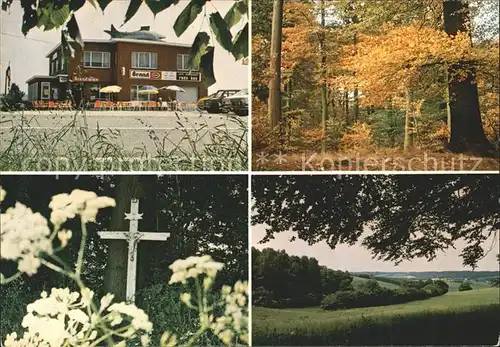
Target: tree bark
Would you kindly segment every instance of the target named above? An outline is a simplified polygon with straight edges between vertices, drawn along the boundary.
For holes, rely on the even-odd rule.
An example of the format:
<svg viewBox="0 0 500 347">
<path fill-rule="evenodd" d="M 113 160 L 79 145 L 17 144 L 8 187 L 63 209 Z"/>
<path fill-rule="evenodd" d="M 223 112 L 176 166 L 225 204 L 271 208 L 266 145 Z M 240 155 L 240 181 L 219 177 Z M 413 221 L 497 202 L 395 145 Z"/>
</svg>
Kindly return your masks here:
<svg viewBox="0 0 500 347">
<path fill-rule="evenodd" d="M 104 288 L 105 292 L 114 294 L 117 301 L 122 301 L 126 300 L 127 258 L 128 260 L 128 244 L 123 240 L 107 240 L 108 246 L 107 262 L 104 275 Z M 116 204 L 116 208 L 114 209 L 111 221 L 110 230 L 115 231 L 125 231 L 129 229 L 128 221 L 125 220 L 125 213 L 129 212 L 131 199 L 139 197 L 141 189 L 137 176 L 119 176 L 117 185 Z"/>
<path fill-rule="evenodd" d="M 271 127 L 274 128 L 280 123 L 281 119 L 281 54 L 282 32 L 283 4 L 284 0 L 274 0 L 272 28 L 270 63 L 270 70 L 271 76 L 269 84 L 268 114 Z"/>
<path fill-rule="evenodd" d="M 471 62 L 463 61 L 449 66 L 448 72 L 449 78 L 449 104 L 451 123 L 450 137 L 447 149 L 456 153 L 461 153 L 470 152 L 477 155 L 486 156 L 493 156 L 497 155 L 492 145 L 486 136 L 482 125 L 478 93 L 477 85 L 475 79 L 475 68 Z M 470 32 L 469 24 L 470 18 L 468 5 L 465 1 L 461 0 L 448 1 L 444 0 L 443 7 L 445 32 L 449 35 L 455 35 L 459 32 Z M 458 78 L 458 72 L 465 72 L 465 78 Z"/>
</svg>

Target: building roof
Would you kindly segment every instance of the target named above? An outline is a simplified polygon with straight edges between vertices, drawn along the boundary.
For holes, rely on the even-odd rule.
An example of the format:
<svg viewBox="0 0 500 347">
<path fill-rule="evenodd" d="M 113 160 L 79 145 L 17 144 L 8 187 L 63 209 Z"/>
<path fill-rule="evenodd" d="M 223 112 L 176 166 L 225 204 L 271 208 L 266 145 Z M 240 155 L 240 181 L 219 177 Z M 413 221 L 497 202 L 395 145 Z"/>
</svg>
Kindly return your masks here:
<svg viewBox="0 0 500 347">
<path fill-rule="evenodd" d="M 113 44 L 121 42 L 135 43 L 137 44 L 160 45 L 178 47 L 185 47 L 190 48 L 192 44 L 174 43 L 172 42 L 160 41 L 142 40 L 132 39 L 114 38 L 112 39 L 92 39 L 84 40 L 84 43 L 109 43 Z M 46 59 L 55 52 L 62 45 L 59 43 L 46 55 Z M 74 42 L 73 40 L 69 42 Z"/>
<path fill-rule="evenodd" d="M 65 74 L 60 74 L 51 76 L 47 75 L 35 75 L 29 78 L 25 83 L 28 84 L 33 81 L 37 79 L 57 79 L 60 77 L 67 77 L 67 75 Z"/>
</svg>

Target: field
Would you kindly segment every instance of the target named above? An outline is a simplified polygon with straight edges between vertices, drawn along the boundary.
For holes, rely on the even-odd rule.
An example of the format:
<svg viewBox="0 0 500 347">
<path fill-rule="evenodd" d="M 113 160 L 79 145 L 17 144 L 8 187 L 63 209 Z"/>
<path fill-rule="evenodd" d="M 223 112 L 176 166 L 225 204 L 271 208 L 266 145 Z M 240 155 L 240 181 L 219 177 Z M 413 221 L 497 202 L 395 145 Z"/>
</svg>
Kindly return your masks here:
<svg viewBox="0 0 500 347">
<path fill-rule="evenodd" d="M 295 309 L 274 309 L 253 307 L 253 345 L 419 345 L 481 345 L 492 345 L 497 342 L 500 322 L 499 288 L 489 288 L 464 292 L 451 292 L 442 296 L 425 300 L 390 306 L 331 311 L 322 310 L 318 307 Z"/>
</svg>

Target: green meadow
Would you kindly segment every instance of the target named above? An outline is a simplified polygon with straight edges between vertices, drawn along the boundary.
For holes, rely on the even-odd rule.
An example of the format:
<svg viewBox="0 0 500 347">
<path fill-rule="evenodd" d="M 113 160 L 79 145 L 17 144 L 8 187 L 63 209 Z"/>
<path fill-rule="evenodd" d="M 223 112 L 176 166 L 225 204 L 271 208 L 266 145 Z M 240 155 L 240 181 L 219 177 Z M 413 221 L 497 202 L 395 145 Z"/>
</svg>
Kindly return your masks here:
<svg viewBox="0 0 500 347">
<path fill-rule="evenodd" d="M 500 328 L 500 289 L 491 287 L 463 292 L 451 291 L 445 295 L 424 300 L 389 306 L 361 308 L 333 311 L 322 310 L 318 307 L 291 309 L 276 309 L 253 307 L 253 345 L 467 345 L 494 345 L 497 341 Z"/>
</svg>

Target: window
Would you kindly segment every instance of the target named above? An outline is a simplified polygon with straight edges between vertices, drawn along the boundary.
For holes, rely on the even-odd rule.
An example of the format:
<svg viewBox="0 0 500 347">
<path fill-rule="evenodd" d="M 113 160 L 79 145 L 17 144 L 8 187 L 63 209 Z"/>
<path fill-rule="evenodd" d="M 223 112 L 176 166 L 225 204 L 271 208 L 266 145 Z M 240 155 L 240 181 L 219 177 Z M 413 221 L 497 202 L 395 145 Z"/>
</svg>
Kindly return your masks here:
<svg viewBox="0 0 500 347">
<path fill-rule="evenodd" d="M 28 90 L 28 100 L 31 101 L 37 101 L 38 99 L 38 82 L 29 85 Z"/>
<path fill-rule="evenodd" d="M 157 69 L 158 67 L 158 55 L 157 53 L 147 52 L 132 52 L 132 68 L 143 69 Z"/>
<path fill-rule="evenodd" d="M 97 68 L 110 68 L 110 52 L 99 52 L 85 51 L 84 54 L 84 67 Z"/>
<path fill-rule="evenodd" d="M 139 89 L 143 86 L 137 85 L 133 85 L 135 86 L 131 86 L 131 99 L 132 101 L 136 100 L 143 101 L 149 101 L 154 99 L 154 96 L 150 94 L 140 94 L 138 93 Z"/>
<path fill-rule="evenodd" d="M 41 99 L 44 100 L 49 100 L 50 98 L 50 82 L 41 82 Z"/>
<path fill-rule="evenodd" d="M 189 67 L 188 63 L 189 61 L 189 55 L 187 54 L 178 54 L 177 57 L 177 70 L 190 70 Z"/>
<path fill-rule="evenodd" d="M 88 87 L 90 87 L 90 100 L 93 101 L 101 99 L 101 92 L 100 94 L 101 85 L 99 84 L 92 84 Z"/>
</svg>

